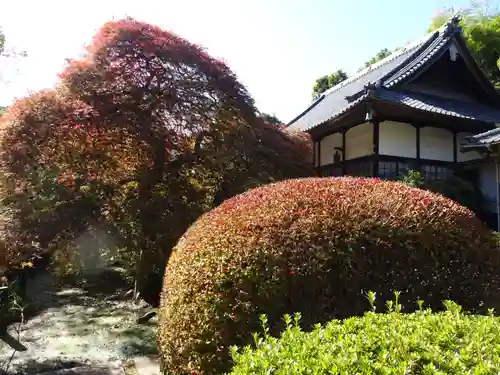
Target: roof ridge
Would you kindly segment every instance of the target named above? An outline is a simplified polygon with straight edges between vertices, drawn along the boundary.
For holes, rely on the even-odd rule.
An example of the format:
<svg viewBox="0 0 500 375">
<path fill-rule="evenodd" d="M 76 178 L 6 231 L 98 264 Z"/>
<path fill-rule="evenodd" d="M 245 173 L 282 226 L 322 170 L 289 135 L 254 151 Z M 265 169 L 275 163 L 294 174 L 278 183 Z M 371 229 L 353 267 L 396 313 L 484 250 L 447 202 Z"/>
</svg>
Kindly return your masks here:
<svg viewBox="0 0 500 375">
<path fill-rule="evenodd" d="M 320 97 L 313 102 L 303 111 L 298 115 L 288 122 L 285 126 L 287 127 L 289 126 L 298 119 L 308 112 L 318 104 L 326 97 L 322 95 Z"/>
<path fill-rule="evenodd" d="M 495 127 L 494 129 L 488 130 L 488 131 L 473 135 L 468 138 L 472 138 L 482 136 L 486 136 L 492 133 L 495 133 L 500 131 L 500 127 Z"/>
<path fill-rule="evenodd" d="M 394 52 L 388 56 L 381 60 L 364 68 L 358 72 L 354 75 L 336 85 L 322 93 L 322 96 L 325 96 L 333 92 L 337 91 L 344 86 L 353 82 L 361 78 L 375 69 L 379 68 L 384 65 L 390 62 L 413 48 L 416 48 L 423 43 L 435 33 L 435 32 L 424 35 L 425 37 L 420 38 L 416 41 Z"/>
<path fill-rule="evenodd" d="M 426 48 L 421 50 L 419 54 L 415 56 L 415 58 L 405 66 L 394 74 L 387 77 L 385 77 L 384 84 L 387 88 L 390 88 L 410 74 L 412 74 L 418 69 L 425 65 L 435 54 L 442 50 L 442 47 L 446 46 L 449 42 L 454 29 L 446 27 Z M 419 58 L 422 56 L 426 56 L 423 60 Z"/>
<path fill-rule="evenodd" d="M 461 30 L 458 24 L 459 18 L 454 16 L 438 29 L 410 41 L 383 59 L 362 69 L 352 76 L 324 92 L 303 111 L 288 123 L 288 126 L 295 126 L 301 122 L 309 123 L 307 127 L 316 126 L 326 118 L 332 118 L 338 115 L 337 110 L 342 107 L 341 111 L 351 107 L 353 103 L 357 103 L 359 98 L 367 94 L 367 88 L 374 84 L 376 88 L 388 79 L 396 77 L 395 75 L 399 70 L 404 69 L 416 59 L 421 60 L 422 52 L 428 50 L 432 46 L 433 48 L 448 35 Z"/>
<path fill-rule="evenodd" d="M 346 85 L 351 83 L 361 78 L 375 69 L 377 69 L 393 60 L 412 49 L 416 48 L 424 43 L 434 35 L 444 33 L 452 25 L 457 25 L 460 19 L 459 15 L 454 15 L 444 24 L 439 28 L 431 32 L 425 34 L 425 35 L 410 42 L 405 46 L 395 51 L 388 56 L 366 67 L 359 71 L 353 76 L 343 81 L 322 93 L 320 97 L 325 96 L 340 89 Z"/>
</svg>

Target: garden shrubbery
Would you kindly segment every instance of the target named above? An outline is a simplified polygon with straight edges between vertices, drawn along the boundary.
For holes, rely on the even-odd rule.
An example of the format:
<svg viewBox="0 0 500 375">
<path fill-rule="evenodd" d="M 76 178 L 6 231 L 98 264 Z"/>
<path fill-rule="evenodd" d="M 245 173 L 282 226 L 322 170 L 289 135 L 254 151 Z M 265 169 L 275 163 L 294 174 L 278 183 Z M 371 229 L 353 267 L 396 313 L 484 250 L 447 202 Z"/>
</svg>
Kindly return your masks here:
<svg viewBox="0 0 500 375">
<path fill-rule="evenodd" d="M 348 177 L 342 178 L 317 178 L 290 180 L 254 189 L 228 200 L 196 221 L 179 241 L 169 261 L 165 275 L 160 314 L 159 342 L 163 369 L 180 374 L 196 372 L 204 374 L 229 370 L 229 346 L 247 344 L 251 333 L 259 328 L 259 314 L 268 315 L 270 332 L 277 333 L 282 329 L 282 315 L 300 311 L 304 328 L 332 319 L 364 314 L 367 304 L 360 294 L 372 289 L 385 301 L 395 289 L 403 291 L 403 310 L 420 298 L 432 309 L 439 309 L 445 299 L 455 300 L 469 310 L 479 310 L 494 306 L 498 296 L 498 268 L 500 264 L 497 243 L 492 233 L 469 210 L 442 196 L 395 182 Z"/>
<path fill-rule="evenodd" d="M 400 181 L 410 186 L 428 190 L 442 195 L 449 198 L 479 214 L 484 211 L 488 204 L 488 200 L 481 191 L 477 185 L 471 182 L 471 176 L 461 175 L 454 175 L 442 181 L 428 180 L 424 179 L 421 173 L 416 170 L 409 170 L 407 174 L 401 176 Z"/>
<path fill-rule="evenodd" d="M 500 318 L 491 316 L 469 315 L 462 312 L 459 306 L 451 302 L 445 301 L 446 311 L 433 313 L 429 310 L 422 310 L 409 314 L 402 314 L 397 311 L 397 303 L 392 305 L 390 310 L 387 314 L 368 313 L 363 317 L 353 317 L 342 321 L 334 320 L 323 326 L 317 325 L 312 332 L 301 332 L 298 316 L 293 323 L 291 316 L 285 316 L 286 328 L 279 338 L 272 337 L 265 330 L 263 335 L 255 336 L 255 348 L 246 347 L 241 350 L 233 350 L 234 365 L 231 375 L 262 375 L 266 374 L 287 375 L 309 374 L 313 375 L 344 374 L 497 374 L 500 367 Z"/>
</svg>

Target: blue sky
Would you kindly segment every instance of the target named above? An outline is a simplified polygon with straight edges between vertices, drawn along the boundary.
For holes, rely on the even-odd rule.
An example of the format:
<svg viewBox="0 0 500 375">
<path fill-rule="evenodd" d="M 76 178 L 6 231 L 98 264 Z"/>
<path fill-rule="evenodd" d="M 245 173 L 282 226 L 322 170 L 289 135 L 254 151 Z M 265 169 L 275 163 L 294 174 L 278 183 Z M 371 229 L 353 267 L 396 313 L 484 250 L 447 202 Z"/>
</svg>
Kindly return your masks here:
<svg viewBox="0 0 500 375">
<path fill-rule="evenodd" d="M 246 86 L 262 111 L 276 114 L 282 121 L 288 121 L 310 104 L 311 90 L 315 78 L 340 68 L 352 74 L 368 59 L 383 47 L 394 48 L 424 34 L 432 16 L 439 10 L 450 6 L 463 7 L 470 3 L 465 0 L 378 0 L 231 0 L 156 0 L 88 0 L 77 2 L 58 0 L 13 0 L 1 5 L 0 25 L 7 37 L 7 44 L 27 51 L 29 56 L 15 64 L 3 62 L 0 67 L 10 81 L 0 86 L 0 105 L 8 105 L 13 98 L 25 95 L 29 92 L 53 85 L 66 57 L 76 57 L 84 44 L 89 40 L 102 23 L 110 19 L 128 16 L 159 25 L 206 47 L 211 54 L 225 59 Z M 496 0 L 489 5 L 499 4 Z"/>
</svg>

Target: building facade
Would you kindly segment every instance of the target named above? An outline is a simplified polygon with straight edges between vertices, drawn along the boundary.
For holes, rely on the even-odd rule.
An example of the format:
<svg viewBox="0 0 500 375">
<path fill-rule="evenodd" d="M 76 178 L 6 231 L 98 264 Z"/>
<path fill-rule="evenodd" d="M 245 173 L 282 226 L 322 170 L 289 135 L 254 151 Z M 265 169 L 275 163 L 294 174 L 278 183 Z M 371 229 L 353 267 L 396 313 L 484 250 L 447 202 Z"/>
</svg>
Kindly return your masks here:
<svg viewBox="0 0 500 375">
<path fill-rule="evenodd" d="M 458 17 L 454 17 L 438 30 L 396 52 L 325 92 L 303 112 L 288 124 L 289 129 L 305 131 L 311 134 L 314 142 L 314 162 L 319 174 L 323 176 L 369 176 L 394 179 L 404 174 L 410 169 L 419 170 L 426 180 L 445 181 L 454 175 L 460 174 L 473 181 L 487 197 L 496 198 L 495 167 L 480 149 L 470 149 L 465 152 L 461 146 L 473 135 L 493 130 L 500 121 L 500 95 L 475 62 L 463 38 Z M 496 205 L 484 209 L 494 211 Z"/>
</svg>

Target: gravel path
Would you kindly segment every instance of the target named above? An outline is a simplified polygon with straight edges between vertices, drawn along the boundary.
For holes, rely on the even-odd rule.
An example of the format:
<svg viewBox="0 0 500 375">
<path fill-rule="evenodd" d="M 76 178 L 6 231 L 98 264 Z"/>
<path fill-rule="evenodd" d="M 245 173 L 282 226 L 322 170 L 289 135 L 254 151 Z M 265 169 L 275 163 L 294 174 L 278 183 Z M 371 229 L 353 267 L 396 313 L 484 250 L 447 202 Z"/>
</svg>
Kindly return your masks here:
<svg viewBox="0 0 500 375">
<path fill-rule="evenodd" d="M 152 320 L 149 325 L 137 325 L 134 320 L 145 311 L 146 306 L 140 303 L 122 298 L 112 287 L 114 293 L 98 292 L 89 284 L 74 286 L 57 287 L 48 275 L 38 278 L 30 293 L 39 312 L 24 324 L 15 324 L 10 326 L 8 332 L 23 345 L 27 347 L 25 351 L 16 351 L 4 342 L 0 340 L 0 375 L 3 371 L 9 374 L 36 374 L 46 371 L 63 368 L 70 368 L 84 365 L 125 366 L 137 356 L 156 357 L 155 336 L 156 323 Z M 109 281 L 100 276 L 94 280 L 94 284 L 111 286 Z"/>
</svg>

